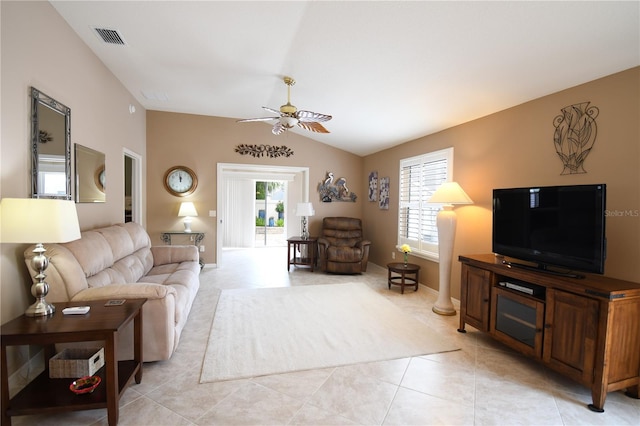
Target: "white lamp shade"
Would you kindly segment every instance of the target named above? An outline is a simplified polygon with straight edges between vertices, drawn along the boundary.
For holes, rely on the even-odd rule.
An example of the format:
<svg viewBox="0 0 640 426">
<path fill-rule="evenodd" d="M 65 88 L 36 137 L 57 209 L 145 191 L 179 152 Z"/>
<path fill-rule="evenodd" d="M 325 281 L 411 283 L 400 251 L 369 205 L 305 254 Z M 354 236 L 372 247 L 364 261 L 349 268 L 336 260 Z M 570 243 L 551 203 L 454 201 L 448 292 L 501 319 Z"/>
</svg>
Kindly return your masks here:
<svg viewBox="0 0 640 426">
<path fill-rule="evenodd" d="M 17 198 L 5 198 L 0 201 L 0 241 L 4 243 L 25 243 L 29 244 L 40 243 L 60 243 L 72 241 L 80 238 L 81 236 L 75 202 L 68 200 L 55 199 Z"/>
<path fill-rule="evenodd" d="M 473 204 L 473 202 L 460 186 L 457 182 L 445 182 L 437 189 L 428 201 L 428 203 L 441 204 L 447 204 L 451 205 L 458 204 Z"/>
<path fill-rule="evenodd" d="M 179 211 L 178 216 L 181 217 L 189 216 L 190 217 L 196 217 L 199 215 L 198 214 L 193 203 L 194 202 L 182 202 Z"/>
<path fill-rule="evenodd" d="M 302 217 L 307 216 L 314 216 L 315 212 L 312 203 L 308 202 L 305 202 L 301 203 L 297 203 L 296 214 L 296 216 Z"/>
</svg>

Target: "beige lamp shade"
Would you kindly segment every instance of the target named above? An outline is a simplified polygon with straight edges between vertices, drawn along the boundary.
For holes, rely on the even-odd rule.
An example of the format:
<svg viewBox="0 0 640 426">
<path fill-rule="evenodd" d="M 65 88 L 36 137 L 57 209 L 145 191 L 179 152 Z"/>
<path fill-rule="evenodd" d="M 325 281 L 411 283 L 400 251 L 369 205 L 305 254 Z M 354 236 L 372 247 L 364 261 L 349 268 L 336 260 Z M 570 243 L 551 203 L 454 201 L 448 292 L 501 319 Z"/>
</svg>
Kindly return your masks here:
<svg viewBox="0 0 640 426">
<path fill-rule="evenodd" d="M 81 237 L 76 207 L 74 201 L 54 199 L 19 198 L 5 198 L 0 201 L 0 242 L 5 243 L 61 243 L 75 240 Z"/>
<path fill-rule="evenodd" d="M 315 215 L 315 210 L 314 212 L 313 204 L 309 202 L 303 202 L 301 203 L 297 203 L 296 214 L 296 216 L 302 217 L 313 216 Z"/>
<path fill-rule="evenodd" d="M 457 182 L 446 182 L 440 185 L 428 201 L 428 203 L 453 205 L 458 204 L 473 204 L 473 202 L 460 186 Z"/>
<path fill-rule="evenodd" d="M 193 203 L 194 202 L 182 202 L 179 211 L 178 216 L 181 217 L 185 217 L 187 216 L 192 217 L 196 217 L 199 215 L 198 214 Z"/>
</svg>

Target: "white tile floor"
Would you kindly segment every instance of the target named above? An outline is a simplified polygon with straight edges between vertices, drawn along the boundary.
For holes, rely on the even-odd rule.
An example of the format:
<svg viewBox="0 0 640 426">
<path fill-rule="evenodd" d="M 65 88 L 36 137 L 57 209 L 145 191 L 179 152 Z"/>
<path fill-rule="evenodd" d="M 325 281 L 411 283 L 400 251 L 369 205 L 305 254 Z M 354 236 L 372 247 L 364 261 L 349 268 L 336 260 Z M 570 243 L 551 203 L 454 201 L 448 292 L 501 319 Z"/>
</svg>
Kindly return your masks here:
<svg viewBox="0 0 640 426">
<path fill-rule="evenodd" d="M 418 292 L 409 291 L 400 296 L 398 288 L 387 290 L 386 269 L 371 265 L 365 274 L 357 276 L 336 276 L 299 269 L 286 272 L 286 247 L 223 251 L 220 269 L 204 269 L 201 276 L 202 284 L 177 351 L 170 361 L 145 364 L 143 383 L 129 387 L 121 401 L 120 425 L 357 425 L 517 425 L 640 425 L 640 400 L 630 399 L 620 392 L 609 393 L 603 414 L 593 413 L 585 407 L 591 400 L 588 390 L 513 352 L 470 327 L 465 335 L 457 332 L 458 317 L 443 317 L 431 312 L 436 294 L 422 286 Z M 199 384 L 200 369 L 217 299 L 220 289 L 247 287 L 271 287 L 335 283 L 349 281 L 364 282 L 440 333 L 455 341 L 462 349 L 456 352 L 404 359 L 217 383 Z M 13 417 L 13 425 L 107 425 L 106 409 L 45 416 Z"/>
</svg>

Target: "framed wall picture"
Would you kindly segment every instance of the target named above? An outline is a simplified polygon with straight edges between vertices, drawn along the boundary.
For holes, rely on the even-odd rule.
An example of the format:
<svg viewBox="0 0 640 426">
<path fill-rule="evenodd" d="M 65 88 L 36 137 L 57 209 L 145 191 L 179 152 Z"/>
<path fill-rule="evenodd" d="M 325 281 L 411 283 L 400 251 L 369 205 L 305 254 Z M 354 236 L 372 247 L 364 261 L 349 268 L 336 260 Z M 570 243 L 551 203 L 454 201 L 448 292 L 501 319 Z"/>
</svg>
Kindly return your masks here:
<svg viewBox="0 0 640 426">
<path fill-rule="evenodd" d="M 373 171 L 369 174 L 368 183 L 368 200 L 373 202 L 378 200 L 378 175 L 377 171 Z"/>
<path fill-rule="evenodd" d="M 390 177 L 383 177 L 379 179 L 379 208 L 385 210 L 389 210 L 389 201 L 390 181 Z"/>
</svg>

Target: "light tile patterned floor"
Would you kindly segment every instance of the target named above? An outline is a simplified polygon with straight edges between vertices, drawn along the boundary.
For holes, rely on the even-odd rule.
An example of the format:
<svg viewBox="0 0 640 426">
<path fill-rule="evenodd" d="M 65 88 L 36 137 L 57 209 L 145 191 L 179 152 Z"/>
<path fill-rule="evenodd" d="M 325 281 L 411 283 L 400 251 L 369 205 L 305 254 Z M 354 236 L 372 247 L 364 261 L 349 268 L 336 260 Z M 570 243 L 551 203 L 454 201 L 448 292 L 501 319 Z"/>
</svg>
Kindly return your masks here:
<svg viewBox="0 0 640 426">
<path fill-rule="evenodd" d="M 483 425 L 640 425 L 640 400 L 631 399 L 619 392 L 609 393 L 603 414 L 594 413 L 585 408 L 591 397 L 588 390 L 513 352 L 470 327 L 465 335 L 457 332 L 458 317 L 439 316 L 431 311 L 436 293 L 422 286 L 418 292 L 407 291 L 401 296 L 397 288 L 388 291 L 386 283 L 386 269 L 371 264 L 366 274 L 358 276 L 337 276 L 301 268 L 286 272 L 286 247 L 223 251 L 221 268 L 205 268 L 201 276 L 202 285 L 177 351 L 170 361 L 145 364 L 143 382 L 129 388 L 121 401 L 120 425 Z M 438 332 L 456 341 L 462 350 L 444 354 L 255 378 L 230 382 L 199 384 L 200 369 L 217 299 L 220 289 L 322 284 L 349 281 L 364 282 Z M 13 425 L 107 425 L 105 409 L 46 416 L 13 417 Z"/>
</svg>

